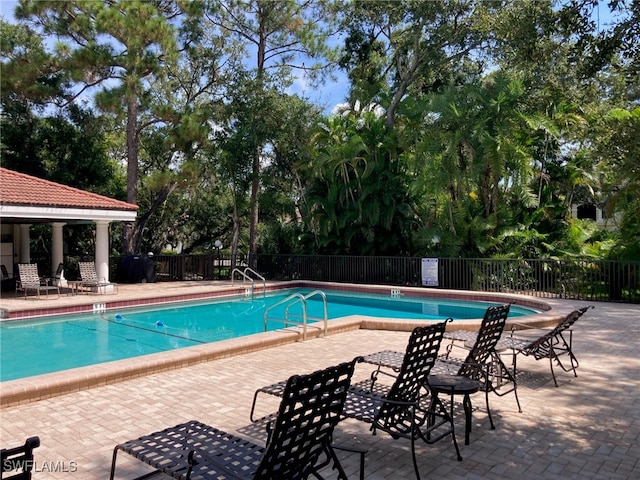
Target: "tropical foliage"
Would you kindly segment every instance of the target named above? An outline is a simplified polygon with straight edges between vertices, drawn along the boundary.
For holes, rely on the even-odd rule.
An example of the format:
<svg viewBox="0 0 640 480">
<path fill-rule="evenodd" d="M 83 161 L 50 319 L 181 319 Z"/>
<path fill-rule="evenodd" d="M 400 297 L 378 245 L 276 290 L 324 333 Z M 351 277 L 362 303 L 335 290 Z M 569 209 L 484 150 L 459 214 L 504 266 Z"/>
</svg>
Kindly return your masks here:
<svg viewBox="0 0 640 480">
<path fill-rule="evenodd" d="M 19 1 L 12 19 L 0 19 L 1 165 L 140 205 L 137 223 L 112 229 L 121 253 L 154 251 L 211 252 L 217 239 L 233 253 L 281 252 L 368 255 L 535 257 L 640 258 L 640 150 L 639 7 L 636 1 L 563 0 L 434 1 L 250 0 L 107 0 Z M 308 93 L 333 80 L 343 74 L 345 103 L 330 111 L 307 98 Z M 574 217 L 576 204 L 601 207 L 613 230 Z"/>
</svg>

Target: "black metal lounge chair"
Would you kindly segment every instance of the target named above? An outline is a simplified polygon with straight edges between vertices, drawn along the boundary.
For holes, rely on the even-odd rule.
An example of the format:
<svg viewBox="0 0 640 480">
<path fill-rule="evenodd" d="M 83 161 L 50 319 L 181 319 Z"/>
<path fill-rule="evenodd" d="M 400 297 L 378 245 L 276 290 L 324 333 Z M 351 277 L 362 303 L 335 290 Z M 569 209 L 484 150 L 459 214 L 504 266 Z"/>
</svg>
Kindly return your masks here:
<svg viewBox="0 0 640 480">
<path fill-rule="evenodd" d="M 462 460 L 453 430 L 453 420 L 427 382 L 429 372 L 436 359 L 447 321 L 425 327 L 418 327 L 413 330 L 408 343 L 405 354 L 400 353 L 399 372 L 391 386 L 381 384 L 375 375 L 369 380 L 355 384 L 350 387 L 343 413 L 343 418 L 351 418 L 370 423 L 372 431 L 381 430 L 387 432 L 394 438 L 407 438 L 411 440 L 412 457 L 416 476 L 420 480 L 415 451 L 415 441 L 420 439 L 431 445 L 451 434 L 458 460 Z M 284 382 L 280 382 L 262 387 L 255 391 L 250 417 L 253 422 L 261 420 L 254 417 L 258 395 L 262 393 L 278 396 L 282 395 Z"/>
<path fill-rule="evenodd" d="M 513 392 L 519 412 L 522 412 L 517 392 L 517 381 L 503 362 L 496 348 L 502 336 L 510 309 L 511 304 L 504 305 L 489 307 L 484 316 L 474 344 L 471 347 L 465 359 L 461 362 L 450 357 L 439 361 L 436 374 L 443 366 L 449 374 L 453 370 L 457 369 L 456 375 L 472 379 L 481 382 L 481 389 L 485 394 L 485 401 L 491 429 L 495 429 L 489 402 L 489 393 L 493 393 L 500 397 Z"/>
<path fill-rule="evenodd" d="M 341 479 L 347 478 L 331 445 L 333 431 L 340 418 L 357 359 L 328 368 L 307 375 L 294 375 L 286 382 L 281 403 L 270 432 L 266 447 L 262 447 L 249 441 L 196 421 L 187 422 L 116 446 L 114 450 L 110 478 L 114 479 L 117 453 L 123 451 L 173 478 L 182 479 L 263 479 L 267 480 L 284 479 L 305 479 L 312 475 L 321 478 L 317 470 L 331 463 Z"/>
<path fill-rule="evenodd" d="M 0 460 L 1 464 L 0 473 L 0 479 L 9 480 L 31 480 L 33 470 L 35 465 L 34 460 L 33 450 L 41 445 L 39 437 L 35 436 L 27 439 L 24 445 L 12 448 L 4 448 L 0 450 Z M 5 475 L 10 472 L 10 476 Z"/>
<path fill-rule="evenodd" d="M 478 391 L 483 391 L 491 430 L 495 429 L 489 402 L 489 392 L 502 396 L 513 392 L 520 413 L 521 408 L 517 394 L 517 385 L 515 378 L 504 364 L 496 350 L 496 346 L 502 335 L 510 309 L 510 304 L 489 307 L 486 311 L 479 330 L 477 334 L 470 334 L 476 337 L 464 360 L 450 357 L 451 348 L 448 346 L 446 355 L 436 361 L 429 377 L 429 384 L 436 393 L 450 394 L 453 412 L 453 395 L 463 395 L 463 405 L 465 413 L 465 444 L 469 444 L 469 437 L 471 429 L 471 402 L 470 395 Z M 383 351 L 364 356 L 364 362 L 378 365 L 378 369 L 373 375 L 377 374 L 381 367 L 390 368 L 397 372 L 401 365 L 403 356 L 400 352 L 390 351 Z M 464 332 L 464 336 L 460 337 L 453 331 L 444 335 L 452 339 L 469 339 L 469 332 Z M 509 388 L 501 388 L 510 384 Z"/>
<path fill-rule="evenodd" d="M 516 365 L 517 353 L 526 356 L 533 356 L 536 360 L 549 359 L 551 371 L 555 386 L 559 387 L 554 370 L 554 362 L 566 372 L 572 371 L 577 378 L 578 361 L 572 349 L 572 326 L 585 312 L 594 306 L 588 306 L 572 311 L 552 329 L 544 330 L 521 324 L 513 324 L 510 337 L 503 338 L 504 343 L 513 350 L 513 375 L 516 376 Z M 536 336 L 527 338 L 521 335 L 528 329 Z M 568 358 L 568 363 L 563 363 L 562 358 L 565 354 Z M 562 334 L 568 332 L 568 339 Z"/>
<path fill-rule="evenodd" d="M 428 382 L 429 373 L 435 363 L 446 326 L 447 321 L 424 327 L 418 327 L 413 330 L 399 368 L 392 385 L 386 385 L 378 381 L 377 377 L 355 384 L 350 387 L 343 413 L 345 417 L 359 420 L 371 424 L 371 431 L 375 434 L 378 430 L 386 432 L 394 438 L 405 438 L 410 440 L 412 457 L 416 478 L 420 479 L 416 456 L 415 443 L 419 439 L 430 445 L 451 435 L 458 460 L 462 460 L 454 432 L 453 419 Z"/>
<path fill-rule="evenodd" d="M 16 296 L 18 291 L 23 290 L 25 299 L 29 291 L 34 291 L 39 299 L 42 292 L 48 297 L 50 291 L 55 291 L 59 299 L 60 293 L 59 286 L 53 285 L 43 284 L 42 280 L 38 272 L 38 268 L 37 264 L 18 264 L 19 277 L 16 283 Z"/>
</svg>

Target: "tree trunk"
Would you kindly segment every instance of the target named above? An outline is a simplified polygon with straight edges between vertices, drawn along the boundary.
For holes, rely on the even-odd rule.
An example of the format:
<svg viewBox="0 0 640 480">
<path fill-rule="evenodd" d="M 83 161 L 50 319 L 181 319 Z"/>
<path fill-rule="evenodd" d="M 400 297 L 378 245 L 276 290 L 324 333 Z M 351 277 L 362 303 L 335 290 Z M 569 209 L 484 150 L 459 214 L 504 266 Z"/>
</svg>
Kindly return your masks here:
<svg viewBox="0 0 640 480">
<path fill-rule="evenodd" d="M 137 119 L 137 96 L 134 87 L 127 101 L 127 128 L 126 132 L 127 138 L 127 202 L 132 204 L 137 205 L 137 189 L 138 167 L 138 142 Z M 123 229 L 122 238 L 122 246 L 123 254 L 129 255 L 134 253 L 134 223 L 130 222 L 126 222 Z"/>
<path fill-rule="evenodd" d="M 230 272 L 232 273 L 235 268 L 237 264 L 237 260 L 238 246 L 240 234 L 240 222 L 237 205 L 237 203 L 234 199 L 233 211 L 232 215 L 233 225 L 233 229 L 231 247 L 231 261 Z"/>
<path fill-rule="evenodd" d="M 142 239 L 143 233 L 150 219 L 157 210 L 162 206 L 169 196 L 176 189 L 177 185 L 175 182 L 172 182 L 160 190 L 153 200 L 148 210 L 141 216 L 137 218 L 137 223 L 133 237 L 134 252 L 142 253 L 141 250 Z"/>
<path fill-rule="evenodd" d="M 258 145 L 254 153 L 253 166 L 253 176 L 251 186 L 251 202 L 250 221 L 249 244 L 249 266 L 256 271 L 256 260 L 258 241 L 259 206 L 260 172 L 260 148 Z"/>
</svg>

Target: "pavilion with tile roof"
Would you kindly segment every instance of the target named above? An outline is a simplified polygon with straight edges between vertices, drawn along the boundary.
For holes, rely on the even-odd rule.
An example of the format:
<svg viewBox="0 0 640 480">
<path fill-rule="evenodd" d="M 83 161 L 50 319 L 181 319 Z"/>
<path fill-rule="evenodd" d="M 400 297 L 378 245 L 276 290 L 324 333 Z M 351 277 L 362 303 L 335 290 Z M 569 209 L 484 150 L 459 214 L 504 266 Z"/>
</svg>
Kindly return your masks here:
<svg viewBox="0 0 640 480">
<path fill-rule="evenodd" d="M 52 272 L 63 260 L 63 240 L 62 230 L 64 225 L 94 223 L 95 227 L 95 261 L 97 274 L 101 278 L 109 278 L 109 242 L 108 227 L 111 222 L 135 222 L 138 206 L 132 204 L 42 179 L 0 167 L 0 215 L 2 243 L 2 263 L 12 270 L 14 263 L 30 263 L 30 245 L 29 227 L 34 224 L 49 224 L 52 228 L 52 256 L 51 260 Z"/>
</svg>

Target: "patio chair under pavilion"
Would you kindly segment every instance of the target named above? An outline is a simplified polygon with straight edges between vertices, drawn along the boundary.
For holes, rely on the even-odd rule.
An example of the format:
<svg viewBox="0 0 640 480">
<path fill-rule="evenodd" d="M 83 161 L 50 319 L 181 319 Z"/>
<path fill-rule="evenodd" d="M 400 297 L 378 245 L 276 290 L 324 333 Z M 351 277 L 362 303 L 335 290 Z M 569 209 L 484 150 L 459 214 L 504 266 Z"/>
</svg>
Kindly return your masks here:
<svg viewBox="0 0 640 480">
<path fill-rule="evenodd" d="M 105 278 L 98 278 L 94 262 L 78 262 L 81 281 L 81 287 L 84 288 L 96 289 L 98 293 L 102 292 L 106 293 L 108 289 L 113 289 L 114 293 L 117 293 L 117 284 L 111 283 Z"/>
<path fill-rule="evenodd" d="M 51 285 L 43 282 L 38 272 L 38 268 L 37 264 L 18 264 L 18 269 L 19 277 L 16 283 L 16 297 L 18 291 L 23 291 L 25 300 L 29 291 L 35 292 L 37 297 L 40 298 L 40 293 L 44 292 L 47 297 L 48 297 L 50 291 L 55 291 L 59 299 L 60 291 L 58 285 Z"/>
</svg>

